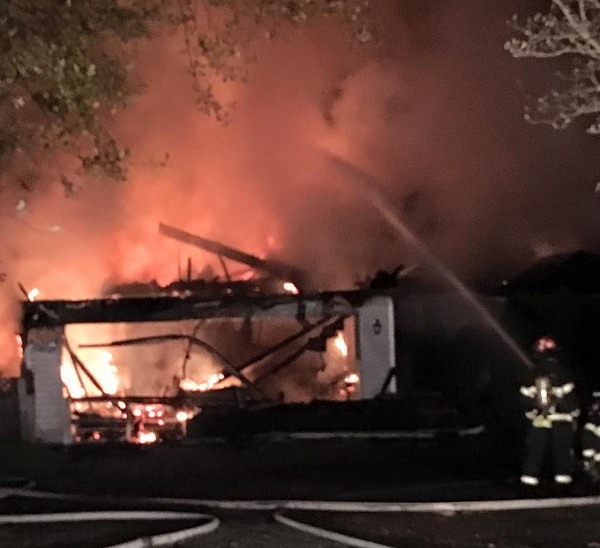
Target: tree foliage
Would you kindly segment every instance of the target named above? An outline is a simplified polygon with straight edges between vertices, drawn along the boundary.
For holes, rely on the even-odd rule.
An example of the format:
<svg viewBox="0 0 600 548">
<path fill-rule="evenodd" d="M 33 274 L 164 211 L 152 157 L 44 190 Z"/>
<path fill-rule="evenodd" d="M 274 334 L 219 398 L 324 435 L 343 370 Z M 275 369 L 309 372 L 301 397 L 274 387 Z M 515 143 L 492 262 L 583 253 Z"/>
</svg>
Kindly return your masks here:
<svg viewBox="0 0 600 548">
<path fill-rule="evenodd" d="M 352 35 L 361 42 L 371 37 L 363 21 L 369 0 L 1 0 L 0 5 L 0 172 L 18 155 L 31 158 L 41 151 L 58 149 L 79 156 L 83 168 L 124 180 L 127 151 L 119 146 L 110 130 L 112 119 L 144 85 L 130 68 L 131 45 L 164 32 L 170 32 L 180 39 L 199 107 L 205 113 L 222 121 L 226 120 L 227 112 L 212 86 L 215 77 L 224 81 L 244 79 L 252 57 L 250 44 L 256 39 L 275 36 L 282 25 L 302 25 L 316 18 L 335 16 L 344 18 Z"/>
<path fill-rule="evenodd" d="M 569 65 L 568 71 L 557 73 L 561 85 L 536 100 L 533 105 L 526 107 L 526 119 L 533 123 L 546 123 L 557 129 L 565 128 L 578 118 L 596 115 L 594 122 L 586 129 L 589 134 L 600 134 L 600 0 L 552 0 L 548 13 L 537 13 L 522 22 L 515 15 L 509 25 L 521 35 L 507 42 L 504 47 L 516 58 L 531 58 L 544 59 L 564 57 Z"/>
</svg>

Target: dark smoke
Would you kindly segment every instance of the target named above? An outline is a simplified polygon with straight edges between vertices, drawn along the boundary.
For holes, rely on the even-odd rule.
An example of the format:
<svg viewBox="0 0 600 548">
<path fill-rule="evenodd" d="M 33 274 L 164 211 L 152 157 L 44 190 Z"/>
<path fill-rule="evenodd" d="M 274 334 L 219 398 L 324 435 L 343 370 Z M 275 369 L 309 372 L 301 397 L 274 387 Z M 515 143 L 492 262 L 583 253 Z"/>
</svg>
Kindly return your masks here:
<svg viewBox="0 0 600 548">
<path fill-rule="evenodd" d="M 8 341 L 17 321 L 17 282 L 40 289 L 42 298 L 80 298 L 97 296 L 108 282 L 151 281 L 166 284 L 177 277 L 178 264 L 190 257 L 196 274 L 208 265 L 217 273 L 221 267 L 214 257 L 160 236 L 157 225 L 161 221 L 264 257 L 270 255 L 306 268 L 319 288 L 347 288 L 380 268 L 389 269 L 414 260 L 372 209 L 340 181 L 328 158 L 337 155 L 378 179 L 390 201 L 425 244 L 464 280 L 488 287 L 519 271 L 542 254 L 581 248 L 599 250 L 598 196 L 593 193 L 600 169 L 599 141 L 576 127 L 559 133 L 542 126 L 527 126 L 522 116 L 526 93 L 551 79 L 545 64 L 512 59 L 502 48 L 510 31 L 504 22 L 514 13 L 532 11 L 527 0 L 437 0 L 374 0 L 373 15 L 378 33 L 378 44 L 349 46 L 333 21 L 299 32 L 289 32 L 273 43 L 257 43 L 258 59 L 248 82 L 221 88 L 223 102 L 236 102 L 232 124 L 223 126 L 197 112 L 178 43 L 159 40 L 140 51 L 137 66 L 149 88 L 118 120 L 116 131 L 135 152 L 128 182 L 84 181 L 73 197 L 65 199 L 63 186 L 51 182 L 43 164 L 38 167 L 42 182 L 35 191 L 3 191 L 1 267 L 6 273 L 2 308 Z M 22 198 L 27 206 L 16 210 Z"/>
</svg>

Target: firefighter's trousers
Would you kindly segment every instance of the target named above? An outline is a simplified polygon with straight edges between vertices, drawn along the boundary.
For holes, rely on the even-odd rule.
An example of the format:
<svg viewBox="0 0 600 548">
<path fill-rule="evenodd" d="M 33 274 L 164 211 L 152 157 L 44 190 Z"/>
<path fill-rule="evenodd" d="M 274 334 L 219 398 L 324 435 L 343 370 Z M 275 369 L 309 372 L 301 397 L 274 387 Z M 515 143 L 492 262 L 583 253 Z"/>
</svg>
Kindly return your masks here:
<svg viewBox="0 0 600 548">
<path fill-rule="evenodd" d="M 559 476 L 571 476 L 572 466 L 572 457 L 571 452 L 574 434 L 571 421 L 554 421 L 550 427 L 542 427 L 531 424 L 526 440 L 525 446 L 526 452 L 522 471 L 523 475 L 539 479 L 545 462 L 551 453 L 552 472 L 555 478 Z"/>
</svg>

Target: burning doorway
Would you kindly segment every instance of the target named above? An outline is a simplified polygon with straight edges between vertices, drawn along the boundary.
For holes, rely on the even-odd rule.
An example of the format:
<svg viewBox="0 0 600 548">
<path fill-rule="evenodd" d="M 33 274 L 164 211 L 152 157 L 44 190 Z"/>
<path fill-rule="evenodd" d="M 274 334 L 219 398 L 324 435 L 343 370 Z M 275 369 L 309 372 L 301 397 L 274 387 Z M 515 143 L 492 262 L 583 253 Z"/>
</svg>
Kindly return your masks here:
<svg viewBox="0 0 600 548">
<path fill-rule="evenodd" d="M 291 401 L 367 399 L 376 395 L 395 365 L 391 300 L 368 292 L 358 291 L 307 297 L 292 295 L 263 295 L 203 300 L 197 297 L 125 298 L 78 302 L 46 301 L 24 303 L 24 378 L 29 378 L 30 389 L 23 391 L 33 402 L 29 428 L 31 438 L 58 443 L 111 440 L 145 443 L 185 436 L 187 421 L 208 406 L 222 405 L 256 407 Z"/>
</svg>

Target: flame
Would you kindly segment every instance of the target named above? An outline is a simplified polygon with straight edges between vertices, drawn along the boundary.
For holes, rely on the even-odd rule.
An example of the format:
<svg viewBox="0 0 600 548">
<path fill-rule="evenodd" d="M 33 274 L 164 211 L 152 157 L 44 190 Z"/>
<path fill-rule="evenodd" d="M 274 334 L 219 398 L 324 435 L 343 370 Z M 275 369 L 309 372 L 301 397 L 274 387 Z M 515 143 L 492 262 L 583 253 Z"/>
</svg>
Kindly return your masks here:
<svg viewBox="0 0 600 548">
<path fill-rule="evenodd" d="M 243 281 L 249 281 L 255 278 L 256 274 L 253 270 L 247 270 L 240 275 L 240 279 Z"/>
<path fill-rule="evenodd" d="M 352 373 L 345 377 L 344 382 L 348 385 L 354 385 L 358 383 L 359 383 L 360 379 L 359 375 L 355 373 Z"/>
<path fill-rule="evenodd" d="M 189 417 L 188 412 L 181 410 L 176 413 L 176 417 L 177 421 L 182 422 L 183 422 L 187 421 Z"/>
<path fill-rule="evenodd" d="M 105 394 L 114 395 L 119 391 L 120 384 L 118 368 L 112 362 L 113 357 L 111 353 L 107 351 L 103 351 L 96 354 L 94 359 L 86 360 L 86 365 L 100 385 Z M 76 398 L 85 396 L 88 390 L 98 390 L 82 373 L 83 385 L 72 362 L 70 361 L 64 361 L 61 365 L 61 379 L 71 397 Z"/>
<path fill-rule="evenodd" d="M 102 361 L 99 368 L 100 370 L 96 375 L 104 391 L 108 394 L 114 395 L 118 392 L 119 386 L 119 374 L 116 365 L 112 363 L 113 356 L 110 352 L 104 351 L 101 353 Z"/>
<path fill-rule="evenodd" d="M 152 431 L 141 431 L 138 435 L 137 441 L 141 444 L 148 444 L 155 443 L 158 439 L 158 437 L 156 433 Z"/>
<path fill-rule="evenodd" d="M 337 350 L 338 350 L 342 357 L 347 357 L 348 355 L 348 347 L 343 335 L 342 331 L 338 331 L 337 335 L 334 341 L 334 345 Z"/>
<path fill-rule="evenodd" d="M 212 388 L 219 382 L 225 378 L 222 373 L 216 373 L 211 375 L 210 375 L 206 382 L 198 384 L 194 380 L 187 378 L 181 380 L 179 386 L 182 390 L 189 391 L 206 391 Z"/>
<path fill-rule="evenodd" d="M 17 355 L 19 359 L 23 359 L 24 355 L 23 346 L 23 340 L 21 335 L 17 334 L 15 336 L 17 347 Z"/>
<path fill-rule="evenodd" d="M 72 363 L 61 363 L 60 372 L 62 383 L 67 389 L 69 396 L 73 398 L 80 398 L 85 396 L 85 389 L 81 384 Z"/>
<path fill-rule="evenodd" d="M 295 295 L 299 294 L 299 290 L 298 289 L 294 283 L 288 281 L 283 283 L 283 290 L 287 292 Z"/>
<path fill-rule="evenodd" d="M 33 301 L 39 296 L 40 292 L 41 291 L 37 288 L 33 288 L 27 293 L 27 297 L 29 301 Z"/>
</svg>

